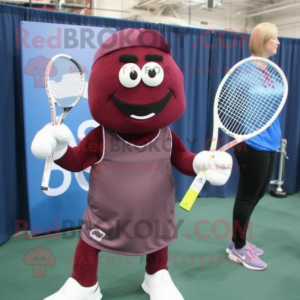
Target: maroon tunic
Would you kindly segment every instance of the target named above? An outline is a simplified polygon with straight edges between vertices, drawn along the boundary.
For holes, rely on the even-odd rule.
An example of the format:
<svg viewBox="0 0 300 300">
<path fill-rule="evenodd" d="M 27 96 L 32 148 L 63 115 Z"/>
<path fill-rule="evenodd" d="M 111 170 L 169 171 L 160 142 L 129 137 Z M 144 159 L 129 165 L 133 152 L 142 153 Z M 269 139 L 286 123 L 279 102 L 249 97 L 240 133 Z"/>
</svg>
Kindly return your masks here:
<svg viewBox="0 0 300 300">
<path fill-rule="evenodd" d="M 177 234 L 175 217 L 174 213 L 175 207 L 174 185 L 171 166 L 172 136 L 169 127 L 161 129 L 156 137 L 150 142 L 142 146 L 134 145 L 126 141 L 113 131 L 105 129 L 103 139 L 106 143 L 101 161 L 91 167 L 88 201 L 88 206 L 84 216 L 81 236 L 85 242 L 98 249 L 110 252 L 127 255 L 142 255 L 154 252 L 172 243 Z"/>
</svg>

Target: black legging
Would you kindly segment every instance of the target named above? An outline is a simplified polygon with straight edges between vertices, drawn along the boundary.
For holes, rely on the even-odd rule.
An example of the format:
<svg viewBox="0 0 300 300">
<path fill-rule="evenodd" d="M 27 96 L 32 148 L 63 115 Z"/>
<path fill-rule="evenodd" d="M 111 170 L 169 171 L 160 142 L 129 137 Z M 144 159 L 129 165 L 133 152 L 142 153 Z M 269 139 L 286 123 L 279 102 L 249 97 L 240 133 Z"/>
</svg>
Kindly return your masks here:
<svg viewBox="0 0 300 300">
<path fill-rule="evenodd" d="M 233 210 L 233 234 L 232 239 L 234 242 L 237 249 L 244 247 L 246 240 L 246 235 L 250 218 L 253 211 L 258 202 L 264 195 L 269 184 L 273 171 L 275 160 L 275 151 L 258 151 L 243 143 L 235 149 L 234 153 L 240 168 L 240 175 L 238 189 Z"/>
</svg>

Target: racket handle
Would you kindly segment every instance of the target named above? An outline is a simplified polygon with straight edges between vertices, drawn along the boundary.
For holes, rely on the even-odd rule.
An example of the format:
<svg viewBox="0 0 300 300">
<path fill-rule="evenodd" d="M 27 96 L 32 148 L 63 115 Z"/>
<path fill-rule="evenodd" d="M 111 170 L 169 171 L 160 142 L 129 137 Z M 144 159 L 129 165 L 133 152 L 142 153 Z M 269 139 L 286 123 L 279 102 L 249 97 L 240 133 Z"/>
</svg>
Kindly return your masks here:
<svg viewBox="0 0 300 300">
<path fill-rule="evenodd" d="M 42 180 L 41 187 L 42 190 L 48 190 L 50 178 L 52 167 L 54 152 L 52 152 L 52 154 L 46 159 L 44 169 Z"/>
<path fill-rule="evenodd" d="M 200 171 L 192 183 L 182 200 L 179 205 L 184 209 L 188 211 L 191 209 L 195 201 L 202 189 L 206 181 L 205 172 L 206 171 Z"/>
</svg>

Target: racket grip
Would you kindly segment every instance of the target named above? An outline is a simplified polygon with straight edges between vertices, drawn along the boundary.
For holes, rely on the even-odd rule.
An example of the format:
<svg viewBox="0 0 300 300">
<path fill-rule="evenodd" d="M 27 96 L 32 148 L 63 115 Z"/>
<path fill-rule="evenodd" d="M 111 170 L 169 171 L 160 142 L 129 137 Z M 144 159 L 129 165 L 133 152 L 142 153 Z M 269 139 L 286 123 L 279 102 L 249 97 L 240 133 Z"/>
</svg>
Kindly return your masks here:
<svg viewBox="0 0 300 300">
<path fill-rule="evenodd" d="M 53 151 L 52 154 L 46 159 L 44 169 L 43 176 L 42 178 L 41 189 L 46 191 L 48 190 L 50 178 L 52 166 L 54 153 Z"/>
<path fill-rule="evenodd" d="M 190 211 L 195 201 L 202 189 L 206 181 L 205 172 L 206 171 L 200 171 L 192 183 L 182 200 L 179 205 L 182 208 L 188 211 Z"/>
</svg>

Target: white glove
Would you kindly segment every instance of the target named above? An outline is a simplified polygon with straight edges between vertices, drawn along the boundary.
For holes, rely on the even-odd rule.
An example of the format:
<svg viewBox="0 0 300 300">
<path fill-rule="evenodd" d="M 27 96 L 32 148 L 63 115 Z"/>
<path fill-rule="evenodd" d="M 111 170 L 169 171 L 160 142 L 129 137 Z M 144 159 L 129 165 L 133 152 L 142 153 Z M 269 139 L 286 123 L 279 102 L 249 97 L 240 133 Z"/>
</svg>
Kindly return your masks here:
<svg viewBox="0 0 300 300">
<path fill-rule="evenodd" d="M 72 134 L 69 128 L 64 124 L 53 126 L 50 124 L 48 124 L 36 133 L 31 145 L 31 150 L 34 156 L 40 159 L 45 159 L 50 156 L 53 151 L 55 152 L 54 157 L 54 161 L 60 158 L 67 152 L 69 142 L 71 138 Z"/>
<path fill-rule="evenodd" d="M 193 161 L 193 169 L 197 175 L 200 171 L 205 171 L 205 176 L 206 180 L 210 182 L 213 185 L 217 186 L 224 185 L 228 180 L 231 174 L 232 167 L 233 161 L 231 155 L 226 152 L 217 152 L 219 151 L 212 152 L 206 151 L 202 151 L 196 155 Z"/>
</svg>

